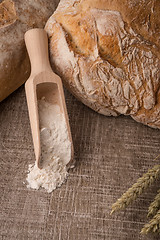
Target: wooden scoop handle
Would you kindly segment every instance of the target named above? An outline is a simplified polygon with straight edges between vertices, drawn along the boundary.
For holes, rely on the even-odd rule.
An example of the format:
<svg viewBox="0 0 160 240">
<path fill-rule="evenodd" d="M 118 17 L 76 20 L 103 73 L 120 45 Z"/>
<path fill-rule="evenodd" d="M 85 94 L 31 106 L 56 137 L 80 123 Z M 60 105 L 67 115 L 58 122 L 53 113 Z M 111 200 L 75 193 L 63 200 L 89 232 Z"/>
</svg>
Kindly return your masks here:
<svg viewBox="0 0 160 240">
<path fill-rule="evenodd" d="M 50 65 L 48 55 L 48 40 L 47 33 L 42 29 L 35 28 L 35 29 L 28 30 L 25 34 L 25 41 L 31 64 L 31 75 L 34 75 L 44 71 L 52 71 Z"/>
</svg>

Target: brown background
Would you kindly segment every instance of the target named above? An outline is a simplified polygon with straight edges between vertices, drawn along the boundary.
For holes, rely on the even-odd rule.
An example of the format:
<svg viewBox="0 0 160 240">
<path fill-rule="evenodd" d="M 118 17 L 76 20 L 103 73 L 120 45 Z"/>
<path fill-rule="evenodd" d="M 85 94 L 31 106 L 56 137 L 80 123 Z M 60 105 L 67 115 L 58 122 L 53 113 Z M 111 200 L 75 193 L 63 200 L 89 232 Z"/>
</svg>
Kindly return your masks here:
<svg viewBox="0 0 160 240">
<path fill-rule="evenodd" d="M 160 162 L 159 159 L 153 160 L 160 153 L 159 149 L 160 131 L 148 127 L 138 123 L 128 117 L 121 116 L 117 118 L 111 117 L 105 117 L 94 112 L 79 102 L 66 91 L 66 99 L 74 143 L 76 166 L 70 173 L 67 182 L 60 188 L 49 194 L 42 190 L 36 191 L 28 189 L 24 183 L 27 175 L 28 164 L 35 162 L 31 134 L 24 90 L 24 87 L 22 87 L 0 104 L 0 240 L 25 240 L 29 239 L 38 240 L 101 240 L 105 239 L 110 240 L 158 240 L 160 237 L 148 236 L 141 236 L 139 233 L 144 224 L 147 220 L 147 208 L 154 197 L 158 188 L 160 180 L 149 189 L 131 206 L 125 211 L 110 216 L 111 206 L 120 195 L 129 187 L 149 168 Z"/>
</svg>

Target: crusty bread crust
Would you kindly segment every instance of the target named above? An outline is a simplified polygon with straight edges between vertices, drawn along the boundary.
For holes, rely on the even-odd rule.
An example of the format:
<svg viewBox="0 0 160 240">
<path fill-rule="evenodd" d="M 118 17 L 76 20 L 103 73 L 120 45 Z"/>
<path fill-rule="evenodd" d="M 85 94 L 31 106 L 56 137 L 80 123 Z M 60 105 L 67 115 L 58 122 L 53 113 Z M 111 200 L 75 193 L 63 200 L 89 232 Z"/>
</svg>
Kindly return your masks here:
<svg viewBox="0 0 160 240">
<path fill-rule="evenodd" d="M 30 72 L 30 65 L 24 42 L 24 34 L 27 30 L 31 28 L 38 27 L 42 28 L 45 24 L 50 15 L 52 14 L 55 9 L 57 1 L 43 0 L 34 1 L 12 0 L 5 0 L 0 2 L 0 102 L 25 82 L 29 76 Z"/>
<path fill-rule="evenodd" d="M 160 49 L 159 45 L 160 37 L 160 22 L 157 11 L 160 11 L 159 0 L 151 1 L 125 0 L 121 1 L 115 0 L 90 0 L 68 1 L 62 0 L 54 14 L 50 18 L 47 23 L 45 28 L 48 33 L 50 40 L 50 46 L 51 60 L 53 67 L 62 78 L 69 90 L 79 99 L 85 104 L 100 113 L 108 116 L 112 115 L 116 116 L 120 114 L 130 115 L 136 120 L 152 127 L 156 127 L 160 128 L 160 94 L 159 90 L 160 84 Z"/>
</svg>

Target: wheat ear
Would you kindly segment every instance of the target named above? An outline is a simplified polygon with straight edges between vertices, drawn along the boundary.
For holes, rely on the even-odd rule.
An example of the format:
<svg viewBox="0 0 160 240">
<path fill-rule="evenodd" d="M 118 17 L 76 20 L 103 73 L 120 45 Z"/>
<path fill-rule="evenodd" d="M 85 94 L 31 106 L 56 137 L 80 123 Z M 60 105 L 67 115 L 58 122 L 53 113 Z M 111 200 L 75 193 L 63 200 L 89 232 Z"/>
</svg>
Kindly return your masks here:
<svg viewBox="0 0 160 240">
<path fill-rule="evenodd" d="M 142 228 L 141 233 L 141 234 L 156 233 L 160 233 L 160 210 L 158 210 L 157 214 L 151 219 L 149 223 L 145 224 L 146 225 Z"/>
<path fill-rule="evenodd" d="M 118 210 L 124 209 L 125 208 L 132 202 L 148 187 L 159 177 L 160 173 L 160 165 L 157 165 L 152 168 L 153 169 L 148 170 L 148 172 L 144 174 L 143 175 L 142 177 L 138 179 L 136 183 L 130 188 L 112 205 L 112 209 L 111 214 Z"/>
<path fill-rule="evenodd" d="M 148 217 L 152 217 L 152 216 L 156 215 L 156 214 L 160 208 L 160 190 L 159 190 L 157 195 L 156 196 L 154 200 L 150 205 L 148 211 Z"/>
</svg>

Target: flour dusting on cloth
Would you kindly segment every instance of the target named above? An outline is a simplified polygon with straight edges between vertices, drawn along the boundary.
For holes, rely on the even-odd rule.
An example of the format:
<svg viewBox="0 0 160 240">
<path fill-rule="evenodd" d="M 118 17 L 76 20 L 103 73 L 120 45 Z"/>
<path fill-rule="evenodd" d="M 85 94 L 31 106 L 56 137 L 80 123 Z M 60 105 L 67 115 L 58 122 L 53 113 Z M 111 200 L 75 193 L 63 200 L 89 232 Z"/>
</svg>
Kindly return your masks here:
<svg viewBox="0 0 160 240">
<path fill-rule="evenodd" d="M 64 115 L 65 114 L 61 113 L 59 105 L 50 103 L 46 101 L 43 97 L 42 99 L 38 101 L 40 128 L 41 153 L 42 169 L 37 168 L 36 162 L 34 165 L 29 165 L 29 172 L 27 176 L 28 188 L 39 189 L 40 187 L 45 188 L 47 192 L 51 192 L 58 187 L 60 187 L 65 180 L 67 178 L 68 174 L 66 166 L 69 161 L 70 161 L 71 157 L 71 143 L 69 139 L 67 127 Z"/>
</svg>

